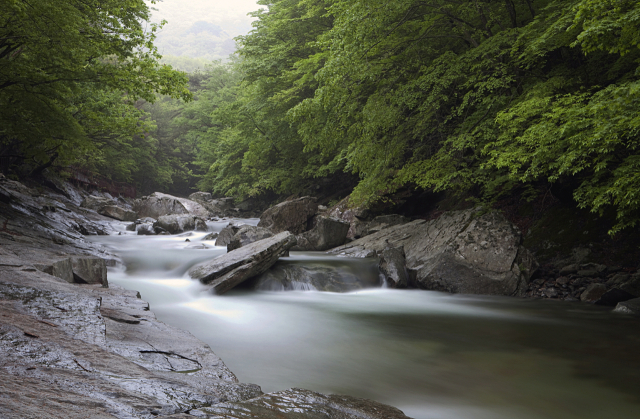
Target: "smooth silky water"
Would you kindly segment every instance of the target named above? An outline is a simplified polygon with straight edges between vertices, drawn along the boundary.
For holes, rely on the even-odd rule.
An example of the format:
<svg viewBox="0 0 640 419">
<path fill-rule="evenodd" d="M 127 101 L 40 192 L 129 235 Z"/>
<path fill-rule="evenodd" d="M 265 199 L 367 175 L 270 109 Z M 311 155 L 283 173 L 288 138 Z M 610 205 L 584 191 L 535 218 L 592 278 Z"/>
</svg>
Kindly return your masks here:
<svg viewBox="0 0 640 419">
<path fill-rule="evenodd" d="M 479 296 L 461 296 L 427 291 L 372 288 L 343 294 L 313 291 L 274 291 L 234 290 L 221 297 L 209 294 L 205 287 L 185 274 L 195 264 L 225 253 L 227 248 L 215 247 L 213 241 L 201 241 L 206 233 L 195 232 L 177 236 L 139 236 L 124 230 L 124 223 L 114 223 L 121 235 L 92 237 L 122 257 L 127 267 L 109 271 L 109 282 L 140 291 L 160 320 L 187 330 L 210 345 L 242 382 L 257 383 L 266 392 L 299 387 L 326 393 L 340 393 L 373 399 L 398 407 L 414 419 L 640 419 L 640 319 L 614 313 L 608 308 L 576 303 Z M 372 278 L 372 260 L 347 260 L 318 253 L 291 253 L 291 263 L 328 264 Z M 229 221 L 209 223 L 210 231 L 220 231 Z M 237 221 L 255 225 L 258 219 Z"/>
</svg>

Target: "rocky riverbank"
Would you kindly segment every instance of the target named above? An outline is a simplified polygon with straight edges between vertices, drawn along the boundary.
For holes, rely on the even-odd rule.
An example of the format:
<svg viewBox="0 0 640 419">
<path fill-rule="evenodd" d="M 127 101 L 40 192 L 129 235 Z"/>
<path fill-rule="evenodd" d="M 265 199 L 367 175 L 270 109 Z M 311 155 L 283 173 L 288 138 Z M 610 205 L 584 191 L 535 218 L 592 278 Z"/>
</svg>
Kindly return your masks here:
<svg viewBox="0 0 640 419">
<path fill-rule="evenodd" d="M 188 333 L 161 323 L 138 293 L 109 285 L 106 267 L 122 263 L 117 256 L 85 240 L 86 235 L 115 234 L 110 223 L 115 219 L 132 223 L 126 228 L 141 235 L 174 234 L 206 227 L 206 218 L 252 214 L 252 210 L 233 207 L 231 199 L 214 200 L 209 194 L 197 193 L 186 199 L 157 193 L 136 201 L 80 190 L 54 177 L 45 184 L 26 185 L 0 176 L 0 404 L 0 417 L 31 418 L 53 417 L 192 418 L 406 418 L 399 410 L 371 401 L 344 396 L 327 396 L 295 388 L 265 395 L 256 384 L 241 383 L 209 347 Z M 552 298 L 613 306 L 618 312 L 639 313 L 640 276 L 636 271 L 585 261 L 582 251 L 556 265 L 539 265 L 534 254 L 528 250 L 519 229 L 498 212 L 477 208 L 447 212 L 429 221 L 390 214 L 365 220 L 356 211 L 322 207 L 311 197 L 287 200 L 265 211 L 257 227 L 230 225 L 218 235 L 216 245 L 227 245 L 228 254 L 192 268 L 191 274 L 220 294 L 247 280 L 276 289 L 293 287 L 346 291 L 369 285 L 324 272 L 308 273 L 302 267 L 277 260 L 295 249 L 322 251 L 341 256 L 379 258 L 379 274 L 389 287 L 408 287 L 459 293 L 489 294 L 536 298 Z"/>
<path fill-rule="evenodd" d="M 301 389 L 291 389 L 263 395 L 258 385 L 241 383 L 209 347 L 188 333 L 160 322 L 138 293 L 109 285 L 106 276 L 106 266 L 120 263 L 116 256 L 84 240 L 84 234 L 108 234 L 110 219 L 80 205 L 87 202 L 88 195 L 63 182 L 58 182 L 55 190 L 37 186 L 32 188 L 0 176 L 0 417 L 7 418 L 227 418 L 398 418 L 407 418 L 398 409 L 371 401 L 345 396 L 328 396 Z M 102 201 L 112 200 L 99 211 L 115 218 L 128 213 L 106 207 L 125 208 L 132 203 L 102 196 Z"/>
</svg>

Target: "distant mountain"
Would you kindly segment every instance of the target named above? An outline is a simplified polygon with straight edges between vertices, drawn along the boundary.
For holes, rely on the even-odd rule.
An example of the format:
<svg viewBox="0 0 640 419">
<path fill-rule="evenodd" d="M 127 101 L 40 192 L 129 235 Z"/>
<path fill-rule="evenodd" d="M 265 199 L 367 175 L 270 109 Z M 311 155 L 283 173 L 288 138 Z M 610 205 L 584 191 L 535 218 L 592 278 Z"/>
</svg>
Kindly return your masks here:
<svg viewBox="0 0 640 419">
<path fill-rule="evenodd" d="M 187 3 L 183 0 L 164 0 L 153 5 L 154 11 L 152 17 L 153 22 L 159 22 L 163 19 L 169 21 L 158 35 L 155 43 L 161 54 L 171 56 L 211 60 L 220 59 L 225 60 L 235 51 L 236 45 L 233 37 L 246 34 L 252 29 L 251 24 L 253 19 L 246 14 L 261 8 L 252 0 L 236 0 L 232 2 L 212 0 L 191 0 Z"/>
</svg>

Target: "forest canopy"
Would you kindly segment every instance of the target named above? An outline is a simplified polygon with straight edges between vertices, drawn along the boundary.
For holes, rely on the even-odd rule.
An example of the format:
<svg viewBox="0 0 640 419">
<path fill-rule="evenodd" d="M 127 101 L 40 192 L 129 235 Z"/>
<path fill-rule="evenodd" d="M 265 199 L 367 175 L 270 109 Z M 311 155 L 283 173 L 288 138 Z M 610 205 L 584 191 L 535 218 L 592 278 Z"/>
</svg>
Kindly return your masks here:
<svg viewBox="0 0 640 419">
<path fill-rule="evenodd" d="M 507 0 L 503 1 L 413 0 L 261 0 L 253 32 L 239 39 L 237 71 L 241 74 L 236 100 L 214 115 L 224 127 L 213 141 L 230 153 L 215 157 L 203 185 L 220 193 L 258 194 L 266 190 L 289 194 L 302 190 L 317 178 L 344 171 L 355 173 L 360 180 L 351 198 L 354 204 L 369 204 L 407 185 L 437 191 L 472 192 L 485 200 L 544 182 L 569 182 L 578 205 L 598 212 L 612 207 L 618 215 L 615 230 L 637 224 L 640 201 L 640 157 L 638 153 L 638 78 L 640 2 L 627 0 Z"/>
<path fill-rule="evenodd" d="M 42 163 L 54 153 L 70 161 L 83 153 L 98 170 L 106 170 L 106 162 L 117 161 L 123 166 L 114 171 L 140 184 L 143 162 L 154 169 L 153 181 L 166 187 L 199 188 L 221 195 L 246 196 L 305 193 L 321 182 L 331 182 L 347 172 L 359 179 L 350 199 L 353 205 L 369 205 L 403 188 L 468 194 L 489 201 L 516 190 L 526 198 L 543 185 L 567 184 L 578 206 L 597 212 L 614 211 L 617 222 L 613 231 L 636 225 L 640 218 L 639 85 L 640 1 L 622 0 L 259 0 L 252 32 L 237 38 L 236 57 L 226 63 L 215 62 L 205 69 L 186 76 L 160 64 L 152 43 L 157 27 L 143 25 L 150 13 L 142 1 L 128 0 L 129 8 L 115 8 L 123 2 L 100 2 L 101 7 L 82 8 L 91 2 L 30 1 L 52 12 L 42 15 L 17 0 L 1 5 L 0 42 L 0 83 L 3 154 L 11 147 Z M 151 105 L 156 93 L 163 95 Z"/>
<path fill-rule="evenodd" d="M 158 62 L 159 56 L 153 44 L 158 25 L 148 24 L 150 10 L 144 0 L 68 0 L 12 0 L 0 2 L 0 154 L 4 159 L 3 166 L 11 165 L 21 172 L 37 173 L 48 167 L 82 166 L 122 180 L 132 180 L 132 175 L 142 169 L 143 162 L 153 163 L 154 140 L 146 135 L 152 125 L 138 105 L 141 100 L 155 101 L 156 93 L 189 100 L 186 75 Z M 152 175 L 157 166 L 150 163 L 148 175 Z"/>
</svg>

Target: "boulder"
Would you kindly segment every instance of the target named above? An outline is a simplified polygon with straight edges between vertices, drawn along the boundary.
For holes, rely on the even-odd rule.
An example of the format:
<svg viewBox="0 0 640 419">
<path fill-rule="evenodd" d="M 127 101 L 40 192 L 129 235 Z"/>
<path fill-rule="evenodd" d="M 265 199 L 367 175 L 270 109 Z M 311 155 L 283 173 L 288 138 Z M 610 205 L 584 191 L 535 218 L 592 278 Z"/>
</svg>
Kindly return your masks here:
<svg viewBox="0 0 640 419">
<path fill-rule="evenodd" d="M 80 205 L 81 207 L 90 209 L 98 212 L 107 206 L 115 206 L 116 202 L 112 199 L 104 197 L 99 196 L 95 196 L 89 195 L 84 199 Z"/>
<path fill-rule="evenodd" d="M 580 300 L 584 302 L 594 303 L 601 299 L 607 291 L 606 285 L 599 283 L 594 284 L 590 284 L 580 296 Z"/>
<path fill-rule="evenodd" d="M 266 238 L 272 237 L 273 233 L 269 230 L 265 228 L 255 226 L 247 225 L 242 225 L 239 229 L 234 235 L 231 239 L 227 246 L 227 250 L 230 251 L 247 245 Z"/>
<path fill-rule="evenodd" d="M 380 273 L 384 279 L 386 285 L 390 288 L 407 288 L 409 281 L 409 276 L 406 267 L 406 257 L 403 247 L 387 247 L 381 252 L 378 266 Z"/>
<path fill-rule="evenodd" d="M 191 215 L 180 215 L 175 214 L 171 215 L 166 215 L 160 216 L 156 222 L 152 225 L 155 231 L 159 228 L 172 234 L 176 234 L 191 230 L 206 231 L 207 227 L 205 221 L 199 217 Z"/>
<path fill-rule="evenodd" d="M 615 306 L 619 303 L 635 298 L 636 296 L 618 288 L 613 288 L 606 291 L 598 300 L 594 301 L 595 304 L 600 305 L 611 306 Z"/>
<path fill-rule="evenodd" d="M 348 196 L 330 209 L 328 215 L 335 218 L 348 222 L 350 224 L 350 228 L 347 234 L 347 239 L 357 239 L 367 235 L 368 230 L 369 210 L 362 208 L 352 208 L 349 204 L 349 199 Z"/>
<path fill-rule="evenodd" d="M 282 232 L 272 237 L 255 242 L 229 252 L 210 261 L 199 264 L 189 270 L 189 275 L 205 284 L 209 284 L 215 294 L 223 294 L 249 278 L 260 274 L 273 265 L 281 255 L 285 254 L 296 242 L 295 236 L 289 232 Z"/>
<path fill-rule="evenodd" d="M 368 257 L 378 255 L 388 246 L 404 246 L 408 268 L 415 274 L 415 286 L 425 289 L 459 293 L 521 296 L 526 293 L 529 279 L 538 266 L 533 256 L 522 244 L 521 233 L 497 211 L 483 212 L 477 209 L 444 213 L 439 219 L 428 221 L 418 220 L 405 224 L 390 227 L 332 250 L 330 253 L 346 256 L 359 257 Z"/>
<path fill-rule="evenodd" d="M 316 218 L 316 224 L 312 229 L 297 236 L 297 244 L 293 250 L 309 250 L 324 251 L 341 245 L 345 242 L 348 231 L 350 227 L 349 223 L 335 218 L 320 216 Z"/>
<path fill-rule="evenodd" d="M 640 297 L 640 274 L 636 273 L 637 274 L 630 275 L 627 280 L 620 284 L 618 288 L 636 297 Z"/>
<path fill-rule="evenodd" d="M 579 268 L 579 264 L 571 264 L 562 267 L 559 272 L 560 275 L 566 275 L 573 274 L 577 272 Z"/>
<path fill-rule="evenodd" d="M 232 240 L 234 235 L 239 231 L 240 227 L 232 224 L 230 224 L 223 228 L 218 235 L 214 246 L 227 246 Z"/>
<path fill-rule="evenodd" d="M 140 224 L 136 226 L 136 229 L 137 235 L 155 235 L 157 234 L 154 228 L 153 224 L 145 223 L 144 224 Z"/>
<path fill-rule="evenodd" d="M 577 274 L 582 277 L 598 277 L 605 273 L 607 269 L 606 265 L 590 263 L 586 264 L 580 265 L 580 267 L 577 271 Z"/>
<path fill-rule="evenodd" d="M 614 310 L 614 312 L 637 315 L 640 315 L 640 298 L 635 298 L 624 302 L 619 302 Z"/>
<path fill-rule="evenodd" d="M 113 205 L 107 205 L 99 210 L 98 213 L 105 216 L 121 221 L 133 221 L 137 219 L 137 214 L 133 211 L 129 210 Z"/>
<path fill-rule="evenodd" d="M 211 193 L 205 192 L 196 192 L 189 195 L 188 199 L 199 203 L 212 201 L 211 200 L 213 199 Z"/>
<path fill-rule="evenodd" d="M 219 233 L 211 233 L 202 238 L 203 241 L 208 241 L 217 239 L 219 235 Z"/>
<path fill-rule="evenodd" d="M 607 286 L 608 285 L 614 286 L 622 284 L 626 282 L 630 279 L 631 275 L 624 273 L 617 273 L 611 277 L 607 282 Z"/>
<path fill-rule="evenodd" d="M 563 266 L 560 270 L 560 275 L 566 275 L 573 274 L 577 273 L 580 277 L 598 277 L 602 275 L 607 272 L 607 266 L 605 265 L 590 263 L 586 264 L 572 264 Z"/>
<path fill-rule="evenodd" d="M 270 230 L 275 234 L 288 231 L 294 234 L 300 234 L 309 229 L 309 224 L 312 218 L 317 212 L 318 205 L 315 198 L 309 197 L 300 198 L 283 202 L 266 210 L 261 216 L 258 226 L 266 228 Z"/>
<path fill-rule="evenodd" d="M 73 271 L 74 282 L 78 283 L 97 284 L 101 284 L 104 288 L 108 288 L 106 260 L 96 257 L 88 257 L 78 256 L 76 257 L 70 257 Z"/>
<path fill-rule="evenodd" d="M 226 198 L 214 199 L 210 193 L 204 192 L 197 192 L 189 195 L 189 199 L 198 203 L 208 210 L 213 216 L 225 216 L 230 215 L 233 211 L 233 198 Z"/>
<path fill-rule="evenodd" d="M 142 217 L 147 217 L 158 218 L 163 215 L 184 214 L 188 214 L 206 218 L 210 215 L 209 211 L 197 202 L 185 198 L 181 198 L 166 194 L 156 192 L 148 196 L 134 201 L 133 209 Z"/>
</svg>

